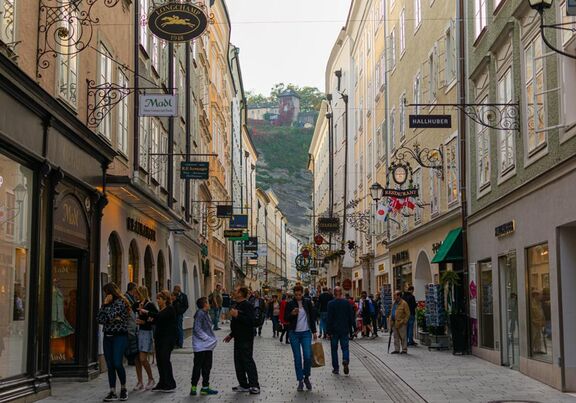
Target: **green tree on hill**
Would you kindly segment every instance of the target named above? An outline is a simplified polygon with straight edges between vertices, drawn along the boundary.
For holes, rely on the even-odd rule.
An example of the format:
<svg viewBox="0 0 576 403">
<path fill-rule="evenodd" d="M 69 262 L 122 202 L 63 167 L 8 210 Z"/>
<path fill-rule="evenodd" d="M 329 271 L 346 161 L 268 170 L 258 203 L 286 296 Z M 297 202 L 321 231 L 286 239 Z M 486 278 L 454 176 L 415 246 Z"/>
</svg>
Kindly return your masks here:
<svg viewBox="0 0 576 403">
<path fill-rule="evenodd" d="M 271 90 L 271 95 L 267 97 L 261 94 L 255 94 L 251 92 L 247 92 L 247 99 L 248 105 L 256 105 L 269 103 L 278 104 L 278 98 L 280 94 L 287 90 L 292 90 L 298 94 L 300 98 L 302 112 L 306 112 L 319 111 L 324 95 L 318 88 L 306 86 L 302 87 L 292 84 L 277 83 Z"/>
</svg>

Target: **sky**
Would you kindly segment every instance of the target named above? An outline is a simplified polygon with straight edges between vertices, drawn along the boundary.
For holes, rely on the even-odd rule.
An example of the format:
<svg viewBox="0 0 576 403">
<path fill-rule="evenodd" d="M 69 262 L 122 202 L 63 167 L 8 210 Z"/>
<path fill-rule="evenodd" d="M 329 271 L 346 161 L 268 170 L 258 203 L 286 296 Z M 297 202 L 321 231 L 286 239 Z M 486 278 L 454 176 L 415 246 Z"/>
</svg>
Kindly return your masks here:
<svg viewBox="0 0 576 403">
<path fill-rule="evenodd" d="M 345 24 L 351 0 L 226 0 L 232 25 L 232 43 L 240 48 L 240 60 L 245 90 L 268 95 L 274 84 L 282 82 L 286 84 L 291 83 L 301 86 L 312 86 L 324 90 L 324 74 L 329 55 L 340 30 Z"/>
</svg>

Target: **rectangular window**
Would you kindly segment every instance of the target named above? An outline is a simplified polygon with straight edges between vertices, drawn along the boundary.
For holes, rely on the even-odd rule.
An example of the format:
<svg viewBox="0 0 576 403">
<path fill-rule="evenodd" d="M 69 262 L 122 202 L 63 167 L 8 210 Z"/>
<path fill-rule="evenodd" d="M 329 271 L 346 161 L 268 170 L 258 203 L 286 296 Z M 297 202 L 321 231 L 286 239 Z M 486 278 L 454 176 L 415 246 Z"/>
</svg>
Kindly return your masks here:
<svg viewBox="0 0 576 403">
<path fill-rule="evenodd" d="M 475 36 L 478 37 L 482 32 L 485 28 L 487 24 L 487 15 L 486 0 L 474 0 L 474 16 L 475 32 Z"/>
<path fill-rule="evenodd" d="M 549 251 L 548 244 L 546 243 L 527 249 L 527 263 L 529 314 L 530 355 L 532 359 L 548 362 L 552 362 L 553 345 L 551 319 L 550 275 L 549 260 Z"/>
<path fill-rule="evenodd" d="M 119 105 L 118 114 L 118 126 L 117 130 L 118 142 L 117 146 L 119 151 L 126 155 L 128 154 L 128 146 L 129 124 L 129 106 L 128 97 L 124 97 Z M 118 83 L 121 87 L 128 88 L 129 84 L 128 78 L 120 68 L 118 71 Z"/>
<path fill-rule="evenodd" d="M 413 100 L 414 104 L 418 104 L 417 105 L 421 103 L 421 80 L 420 73 L 418 73 L 414 79 L 413 96 Z M 416 106 L 414 110 L 416 114 L 418 114 L 420 110 L 420 106 Z"/>
<path fill-rule="evenodd" d="M 440 195 L 440 179 L 436 171 L 430 169 L 429 173 L 430 187 L 430 196 L 431 212 L 432 216 L 433 216 L 439 213 Z"/>
<path fill-rule="evenodd" d="M 140 128 L 140 167 L 146 171 L 149 171 L 150 161 L 149 162 L 150 138 L 150 118 L 146 117 L 139 118 Z"/>
<path fill-rule="evenodd" d="M 414 28 L 415 32 L 420 26 L 422 21 L 422 11 L 421 0 L 414 0 Z"/>
<path fill-rule="evenodd" d="M 396 39 L 395 28 L 393 28 L 391 32 L 389 37 L 390 65 L 393 70 L 396 65 Z"/>
<path fill-rule="evenodd" d="M 386 70 L 386 66 L 385 53 L 383 52 L 381 59 L 381 72 L 380 70 L 381 76 L 381 86 L 380 90 L 383 91 L 384 87 L 386 84 L 386 75 L 387 71 Z"/>
<path fill-rule="evenodd" d="M 540 36 L 536 36 L 528 45 L 525 50 L 524 70 L 525 74 L 525 95 L 527 110 L 527 129 L 528 139 L 527 143 L 528 147 L 528 153 L 534 152 L 546 143 L 545 122 L 545 106 L 544 101 L 545 85 L 542 40 Z"/>
<path fill-rule="evenodd" d="M 112 56 L 104 44 L 100 44 L 98 58 L 99 56 L 98 86 L 99 84 L 100 86 L 113 83 L 113 77 Z M 105 116 L 103 116 L 98 128 L 99 133 L 101 134 L 109 140 L 111 140 L 112 122 L 112 113 L 108 112 Z M 97 102 L 103 103 L 107 101 L 101 98 Z"/>
<path fill-rule="evenodd" d="M 446 145 L 446 182 L 447 180 L 448 205 L 457 202 L 459 198 L 458 183 L 458 170 L 457 147 L 457 139 L 455 138 Z"/>
<path fill-rule="evenodd" d="M 4 380 L 28 373 L 28 352 L 31 341 L 29 337 L 29 321 L 30 303 L 29 299 L 31 290 L 30 277 L 31 256 L 30 251 L 32 240 L 36 232 L 32 227 L 32 207 L 34 186 L 33 171 L 0 153 L 0 176 L 3 180 L 0 189 L 0 247 L 1 251 L 0 302 L 2 309 L 0 332 L 1 341 L 0 356 L 0 379 Z"/>
<path fill-rule="evenodd" d="M 406 43 L 405 42 L 405 9 L 402 9 L 401 14 L 400 12 L 399 27 L 400 31 L 399 32 L 400 35 L 399 40 L 399 49 L 401 54 L 404 52 Z"/>
<path fill-rule="evenodd" d="M 68 16 L 62 19 L 61 28 L 71 33 L 70 37 L 60 38 L 60 42 L 58 78 L 58 96 L 72 106 L 75 107 L 77 103 L 78 69 L 78 54 L 71 54 L 68 50 L 78 39 L 78 25 L 77 20 L 74 15 L 75 11 L 66 6 L 63 11 Z"/>
<path fill-rule="evenodd" d="M 373 156 L 372 141 L 369 141 L 367 145 L 367 177 L 370 178 L 372 177 L 373 163 Z"/>
<path fill-rule="evenodd" d="M 148 52 L 148 46 L 149 38 L 148 33 L 147 22 L 149 6 L 149 0 L 140 0 L 139 2 L 140 8 L 139 13 L 140 11 L 140 43 L 143 48 Z"/>
<path fill-rule="evenodd" d="M 481 335 L 480 339 L 482 347 L 493 349 L 495 345 L 494 340 L 494 329 L 493 294 L 492 265 L 491 261 L 485 261 L 483 262 L 479 262 L 479 300 L 480 322 L 480 327 Z"/>
<path fill-rule="evenodd" d="M 168 166 L 167 168 L 168 162 L 168 157 L 163 155 L 158 159 L 160 165 L 159 180 L 161 186 L 165 189 L 167 188 L 168 179 L 167 176 Z M 168 154 L 168 138 L 167 133 L 163 130 L 161 130 L 160 137 L 160 154 Z"/>
<path fill-rule="evenodd" d="M 390 150 L 394 151 L 396 147 L 396 143 L 395 136 L 396 138 L 395 123 L 395 108 L 392 108 L 392 110 L 390 116 Z"/>
<path fill-rule="evenodd" d="M 150 127 L 150 148 L 152 156 L 151 161 L 152 161 L 151 172 L 152 178 L 158 181 L 158 178 L 161 177 L 161 173 L 164 165 L 163 160 L 163 156 L 159 156 L 160 150 L 160 129 L 159 124 L 156 119 L 152 119 Z"/>
<path fill-rule="evenodd" d="M 456 57 L 457 59 L 456 50 L 455 25 L 453 20 L 450 21 L 450 26 L 445 35 L 445 78 L 446 84 L 451 83 L 456 77 Z"/>
<path fill-rule="evenodd" d="M 6 44 L 12 44 L 16 41 L 15 38 L 15 26 L 14 26 L 16 14 L 15 9 L 15 0 L 0 0 L 0 40 Z"/>
<path fill-rule="evenodd" d="M 154 35 L 152 35 L 152 47 L 150 53 L 151 51 L 151 60 L 152 66 L 155 70 L 158 74 L 159 72 L 159 68 L 160 46 L 159 38 Z"/>
<path fill-rule="evenodd" d="M 490 144 L 489 133 L 487 127 L 477 123 L 476 126 L 477 153 L 478 173 L 478 180 L 479 188 L 482 189 L 490 183 L 490 175 L 491 171 L 490 162 Z M 487 96 L 482 100 L 481 104 L 487 103 Z M 483 109 L 480 113 L 487 113 Z"/>
<path fill-rule="evenodd" d="M 185 81 L 186 77 L 185 74 L 185 70 L 181 64 L 179 64 L 178 85 L 178 95 L 177 93 L 179 113 L 182 118 L 187 120 L 185 108 L 186 104 L 186 98 Z"/>
<path fill-rule="evenodd" d="M 422 184 L 422 169 L 418 169 L 414 174 L 414 185 L 419 189 L 420 197 L 420 198 L 424 198 L 423 197 L 422 191 L 423 193 Z M 422 209 L 419 205 L 418 201 L 417 200 L 413 200 L 411 201 L 415 203 L 414 214 L 414 218 L 415 224 L 420 224 L 422 221 Z"/>
<path fill-rule="evenodd" d="M 498 132 L 499 140 L 499 144 L 500 174 L 502 175 L 506 173 L 515 166 L 515 161 L 514 130 L 502 130 Z M 498 103 L 509 104 L 513 102 L 513 90 L 512 69 L 510 66 L 498 81 L 497 91 L 498 99 Z"/>
<path fill-rule="evenodd" d="M 428 82 L 429 86 L 429 100 L 432 104 L 436 99 L 437 93 L 437 64 L 436 51 L 437 53 L 436 46 L 429 56 L 429 78 Z"/>
<path fill-rule="evenodd" d="M 406 95 L 405 93 L 401 95 L 399 102 L 400 102 L 399 107 L 399 123 L 400 141 L 402 142 L 405 138 L 406 106 Z"/>
</svg>

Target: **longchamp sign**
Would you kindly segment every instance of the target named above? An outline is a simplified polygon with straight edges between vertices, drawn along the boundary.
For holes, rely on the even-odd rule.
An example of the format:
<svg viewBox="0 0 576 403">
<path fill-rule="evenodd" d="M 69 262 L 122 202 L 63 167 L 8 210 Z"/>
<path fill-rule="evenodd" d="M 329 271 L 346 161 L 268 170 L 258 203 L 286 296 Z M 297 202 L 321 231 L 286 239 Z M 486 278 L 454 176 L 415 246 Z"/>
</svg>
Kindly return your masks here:
<svg viewBox="0 0 576 403">
<path fill-rule="evenodd" d="M 178 115 L 178 103 L 176 95 L 160 94 L 151 94 L 147 95 L 140 95 L 139 100 L 139 116 L 144 117 L 148 116 L 155 117 L 170 117 Z"/>
<path fill-rule="evenodd" d="M 148 26 L 151 32 L 159 38 L 171 42 L 185 42 L 190 41 L 200 36 L 206 31 L 208 24 L 208 18 L 206 14 L 200 7 L 187 3 L 181 3 L 172 2 L 156 7 L 148 17 Z"/>
<path fill-rule="evenodd" d="M 409 115 L 409 128 L 452 128 L 452 120 L 450 115 Z"/>
</svg>

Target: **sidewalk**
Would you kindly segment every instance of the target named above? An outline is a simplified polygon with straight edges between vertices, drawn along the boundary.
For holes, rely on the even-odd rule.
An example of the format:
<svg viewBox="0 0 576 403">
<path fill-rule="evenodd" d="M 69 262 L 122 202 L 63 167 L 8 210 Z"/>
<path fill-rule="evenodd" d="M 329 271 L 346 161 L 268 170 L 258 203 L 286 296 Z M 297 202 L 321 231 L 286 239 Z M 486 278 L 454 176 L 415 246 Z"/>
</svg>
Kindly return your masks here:
<svg viewBox="0 0 576 403">
<path fill-rule="evenodd" d="M 269 403 L 286 402 L 334 402 L 454 403 L 502 401 L 555 403 L 576 402 L 576 398 L 564 394 L 514 371 L 493 365 L 473 356 L 454 356 L 449 352 L 429 351 L 422 347 L 411 348 L 407 356 L 390 355 L 386 353 L 388 338 L 384 335 L 375 340 L 360 339 L 351 343 L 351 355 L 350 376 L 331 374 L 329 345 L 328 341 L 323 341 L 327 366 L 312 370 L 313 392 L 297 392 L 290 346 L 283 344 L 271 337 L 271 324 L 267 323 L 262 335 L 255 340 L 255 354 L 262 390 L 260 395 L 237 394 L 230 390 L 236 383 L 233 361 L 232 344 L 219 343 L 215 353 L 215 363 L 212 372 L 211 386 L 221 392 L 215 397 L 189 397 L 191 370 L 193 355 L 190 349 L 178 350 L 172 358 L 178 389 L 175 394 L 161 394 L 149 392 L 134 392 L 129 394 L 129 401 L 148 402 L 189 402 L 194 400 L 242 403 L 247 402 L 265 402 Z M 53 396 L 43 402 L 100 402 L 108 390 L 106 374 L 102 374 L 98 379 L 87 383 L 64 383 L 54 382 Z M 128 385 L 130 391 L 136 382 L 134 367 L 128 367 Z M 228 333 L 224 326 L 217 334 L 220 340 Z"/>
</svg>

